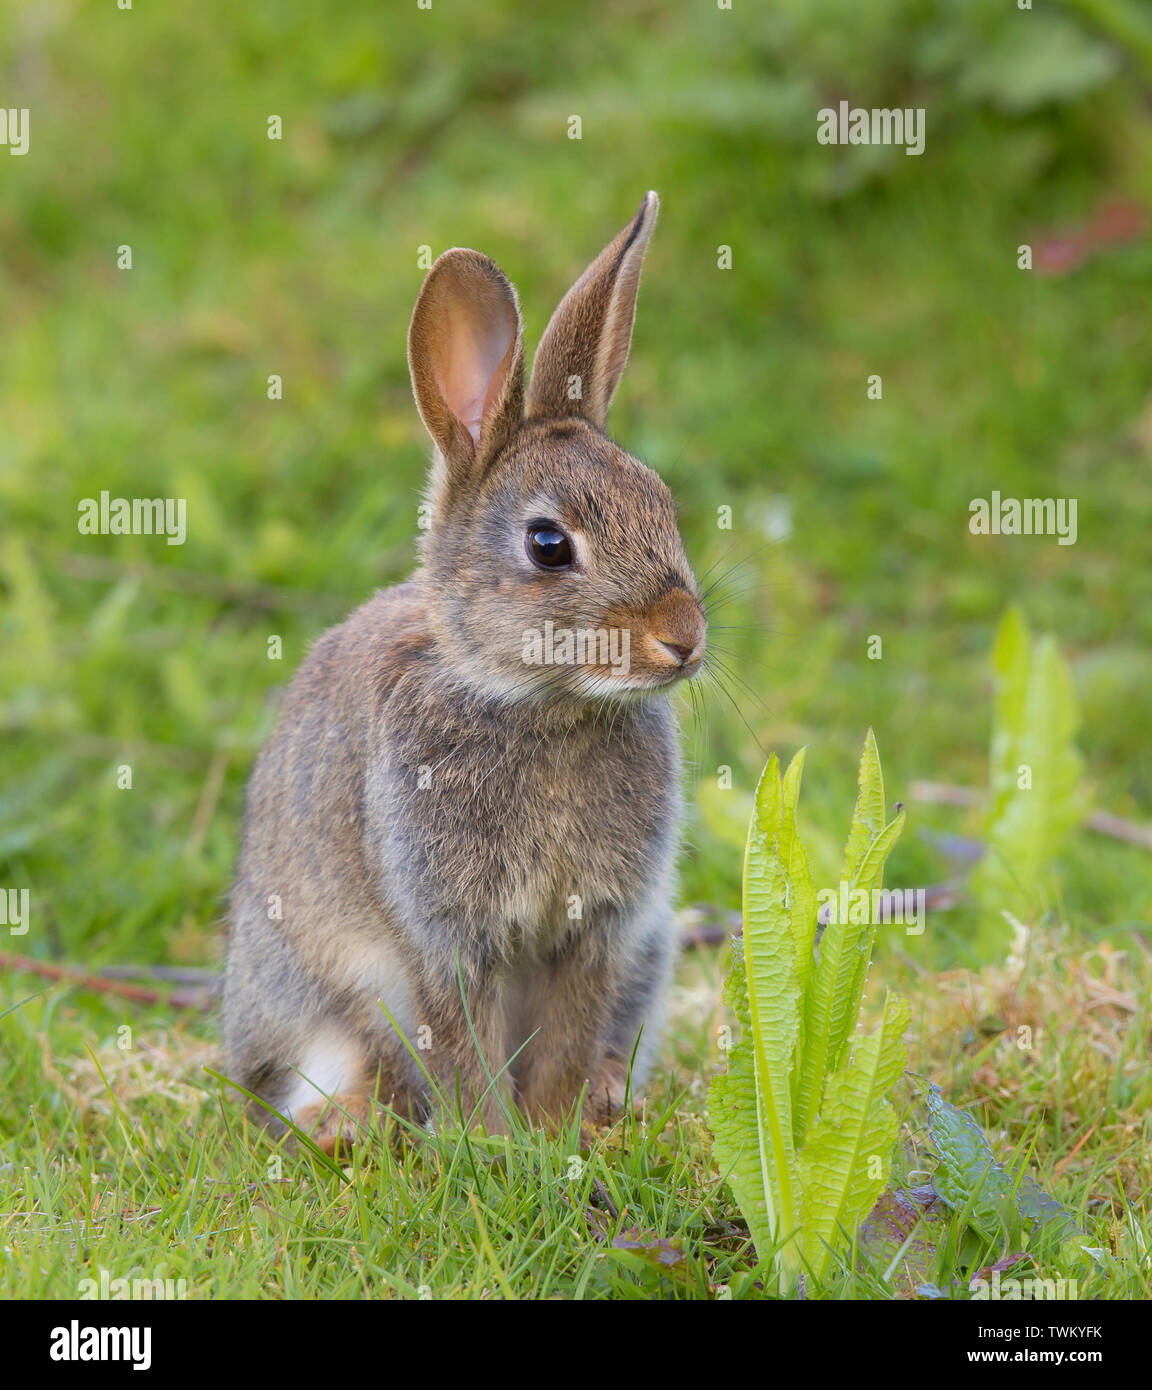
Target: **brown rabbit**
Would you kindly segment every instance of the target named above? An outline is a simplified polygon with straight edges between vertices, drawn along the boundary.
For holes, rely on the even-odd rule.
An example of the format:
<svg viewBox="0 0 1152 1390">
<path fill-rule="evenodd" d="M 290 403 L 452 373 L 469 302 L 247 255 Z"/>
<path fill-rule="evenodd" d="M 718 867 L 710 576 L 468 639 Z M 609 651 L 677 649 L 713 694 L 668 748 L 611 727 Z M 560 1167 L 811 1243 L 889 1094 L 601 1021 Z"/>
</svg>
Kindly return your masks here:
<svg viewBox="0 0 1152 1390">
<path fill-rule="evenodd" d="M 633 220 L 586 270 L 562 301 L 542 338 L 525 397 L 520 312 L 513 287 L 492 260 L 472 250 L 447 250 L 426 275 L 409 328 L 409 362 L 417 406 L 435 446 L 427 495 L 430 522 L 414 576 L 379 594 L 319 640 L 287 692 L 278 727 L 252 773 L 232 912 L 223 1012 L 230 1076 L 331 1149 L 384 1102 L 418 1116 L 429 1110 L 428 1085 L 384 1009 L 446 1092 L 496 1130 L 509 1099 L 536 1119 L 560 1119 L 588 1084 L 588 1116 L 600 1120 L 622 1104 L 634 1048 L 633 1088 L 642 1087 L 658 1037 L 676 938 L 670 896 L 680 808 L 678 739 L 667 691 L 701 667 L 706 621 L 666 485 L 603 434 L 607 410 L 628 356 L 641 266 L 659 203 L 650 192 Z"/>
</svg>

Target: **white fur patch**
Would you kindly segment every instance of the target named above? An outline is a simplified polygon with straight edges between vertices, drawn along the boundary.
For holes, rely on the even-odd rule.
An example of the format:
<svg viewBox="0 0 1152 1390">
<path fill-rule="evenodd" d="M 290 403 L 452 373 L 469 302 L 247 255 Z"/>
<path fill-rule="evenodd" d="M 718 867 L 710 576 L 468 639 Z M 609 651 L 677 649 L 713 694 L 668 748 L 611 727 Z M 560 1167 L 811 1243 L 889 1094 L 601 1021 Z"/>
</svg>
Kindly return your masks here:
<svg viewBox="0 0 1152 1390">
<path fill-rule="evenodd" d="M 393 1031 L 386 1015 L 377 1005 L 380 1001 L 407 1037 L 414 1031 L 411 991 L 398 953 L 385 940 L 368 946 L 358 944 L 348 954 L 344 974 L 345 981 L 375 1007 L 372 1014 L 380 1028 L 390 1035 Z"/>
<path fill-rule="evenodd" d="M 296 1112 L 306 1105 L 312 1105 L 343 1090 L 351 1079 L 355 1079 L 361 1066 L 358 1051 L 350 1041 L 335 1034 L 325 1034 L 315 1040 L 302 1061 L 295 1063 L 300 1075 L 295 1078 L 287 1095 L 281 1102 L 278 1108 L 291 1119 L 295 1120 Z"/>
</svg>

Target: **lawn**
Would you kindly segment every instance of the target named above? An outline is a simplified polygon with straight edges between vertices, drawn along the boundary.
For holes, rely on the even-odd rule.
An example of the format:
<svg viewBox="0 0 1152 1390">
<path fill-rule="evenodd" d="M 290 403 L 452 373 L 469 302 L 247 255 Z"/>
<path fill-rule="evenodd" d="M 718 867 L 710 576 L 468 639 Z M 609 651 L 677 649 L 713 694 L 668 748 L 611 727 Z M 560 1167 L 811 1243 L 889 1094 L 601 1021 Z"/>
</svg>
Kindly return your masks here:
<svg viewBox="0 0 1152 1390">
<path fill-rule="evenodd" d="M 409 388 L 404 338 L 426 247 L 474 246 L 495 257 L 519 289 L 531 348 L 564 289 L 653 187 L 663 203 L 644 274 L 631 361 L 609 420 L 614 437 L 667 478 L 697 574 L 723 575 L 710 635 L 720 663 L 698 709 L 683 701 L 688 817 L 680 883 L 686 923 L 738 909 L 746 804 L 767 754 L 810 746 L 802 820 L 819 881 L 834 881 L 864 730 L 875 728 L 891 800 L 910 810 L 889 882 L 939 885 L 956 872 L 950 846 L 980 834 L 979 811 L 924 798 L 918 783 L 981 789 L 988 779 L 992 641 L 1010 605 L 1058 640 L 1075 686 L 1091 807 L 1141 826 L 1152 822 L 1152 349 L 1147 306 L 1152 300 L 1152 26 L 1136 0 L 1081 0 L 1023 11 L 989 0 L 783 0 L 770 6 L 617 2 L 388 8 L 356 0 L 334 9 L 297 0 L 170 7 L 20 0 L 0 19 L 0 102 L 31 111 L 29 153 L 0 156 L 0 708 L 6 742 L 0 802 L 0 886 L 29 892 L 30 921 L 3 949 L 89 975 L 125 965 L 216 969 L 248 771 L 291 674 L 323 628 L 411 569 L 427 446 Z M 752 1291 L 747 1230 L 710 1152 L 705 1084 L 720 1068 L 726 943 L 685 950 L 659 1076 L 644 1116 L 593 1136 L 384 1136 L 342 1166 L 282 1153 L 249 1126 L 219 1071 L 215 1015 L 7 969 L 0 976 L 0 1288 L 6 1297 L 72 1297 L 100 1269 L 186 1279 L 190 1297 L 712 1297 Z M 1083 826 L 1061 847 L 1046 904 L 1014 934 L 997 907 L 960 894 L 917 939 L 881 930 L 868 1001 L 888 984 L 913 1002 L 910 1066 L 981 1120 L 1001 1160 L 1026 1166 L 1119 1264 L 1083 1297 L 1149 1296 L 1151 851 Z M 818 144 L 817 110 L 841 102 L 927 111 L 925 151 Z M 889 1299 L 955 1283 L 955 1230 L 916 1260 L 861 1259 L 828 1296 Z M 972 534 L 969 502 L 992 495 L 1078 499 L 1077 541 Z M 80 534 L 78 507 L 99 495 L 186 498 L 187 539 Z M 901 1161 L 915 1168 L 918 1137 L 910 1120 Z"/>
</svg>

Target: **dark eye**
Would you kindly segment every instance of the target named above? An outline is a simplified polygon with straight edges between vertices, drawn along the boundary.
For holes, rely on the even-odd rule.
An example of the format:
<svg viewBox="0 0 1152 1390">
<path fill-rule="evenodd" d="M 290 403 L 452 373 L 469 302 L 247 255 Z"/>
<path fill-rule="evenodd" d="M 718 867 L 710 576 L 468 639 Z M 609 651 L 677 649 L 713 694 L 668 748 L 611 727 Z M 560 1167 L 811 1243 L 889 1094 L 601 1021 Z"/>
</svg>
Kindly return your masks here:
<svg viewBox="0 0 1152 1390">
<path fill-rule="evenodd" d="M 568 566 L 572 563 L 572 554 L 569 539 L 561 531 L 550 525 L 534 525 L 528 529 L 526 537 L 526 549 L 530 557 L 538 566 L 548 569 L 556 569 Z"/>
</svg>

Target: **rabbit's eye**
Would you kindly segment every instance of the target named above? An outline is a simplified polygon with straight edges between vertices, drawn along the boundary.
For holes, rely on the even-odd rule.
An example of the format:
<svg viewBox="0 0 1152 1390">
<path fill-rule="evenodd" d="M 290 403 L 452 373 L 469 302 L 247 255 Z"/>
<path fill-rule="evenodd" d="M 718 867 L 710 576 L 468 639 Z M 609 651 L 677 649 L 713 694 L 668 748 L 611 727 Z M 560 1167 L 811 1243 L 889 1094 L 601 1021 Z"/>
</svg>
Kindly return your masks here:
<svg viewBox="0 0 1152 1390">
<path fill-rule="evenodd" d="M 540 567 L 548 569 L 563 568 L 572 564 L 571 546 L 567 536 L 553 526 L 545 525 L 537 525 L 529 528 L 526 537 L 526 548 L 530 558 Z"/>
</svg>

